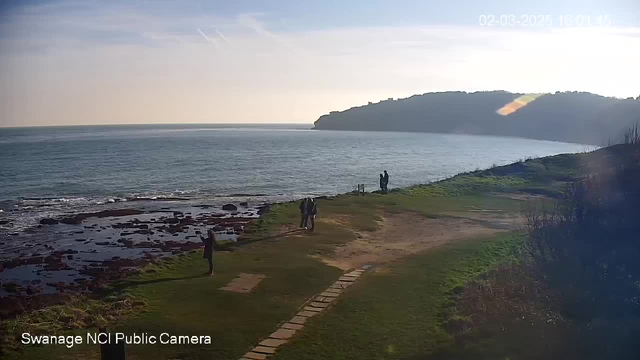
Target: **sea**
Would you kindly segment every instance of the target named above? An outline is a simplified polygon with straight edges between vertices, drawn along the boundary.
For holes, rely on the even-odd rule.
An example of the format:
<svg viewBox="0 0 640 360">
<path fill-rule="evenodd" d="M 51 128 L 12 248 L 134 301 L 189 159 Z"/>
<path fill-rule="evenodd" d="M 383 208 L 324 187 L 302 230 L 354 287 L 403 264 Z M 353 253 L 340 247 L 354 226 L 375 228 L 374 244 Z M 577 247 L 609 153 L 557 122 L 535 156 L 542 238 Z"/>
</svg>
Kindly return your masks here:
<svg viewBox="0 0 640 360">
<path fill-rule="evenodd" d="M 390 175 L 390 189 L 437 181 L 459 173 L 514 162 L 525 158 L 593 150 L 595 146 L 517 138 L 467 135 L 397 132 L 323 131 L 312 130 L 312 125 L 194 125 L 67 126 L 56 127 L 0 128 L 0 233 L 13 234 L 37 225 L 41 218 L 120 207 L 143 207 L 151 203 L 218 204 L 246 201 L 256 204 L 294 200 L 307 196 L 333 195 L 353 191 L 358 184 L 365 184 L 365 191 L 378 190 L 379 174 L 386 170 Z"/>
</svg>

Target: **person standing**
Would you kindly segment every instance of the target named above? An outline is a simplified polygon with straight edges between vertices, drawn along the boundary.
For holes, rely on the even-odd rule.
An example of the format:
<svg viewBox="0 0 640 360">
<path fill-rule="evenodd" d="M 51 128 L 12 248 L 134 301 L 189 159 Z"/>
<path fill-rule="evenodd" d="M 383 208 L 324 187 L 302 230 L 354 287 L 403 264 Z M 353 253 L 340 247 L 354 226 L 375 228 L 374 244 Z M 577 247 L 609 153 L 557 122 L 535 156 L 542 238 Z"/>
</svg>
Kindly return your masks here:
<svg viewBox="0 0 640 360">
<path fill-rule="evenodd" d="M 384 191 L 384 179 L 383 174 L 380 174 L 379 176 L 380 178 L 379 183 L 380 189 L 383 193 Z"/>
<path fill-rule="evenodd" d="M 307 221 L 308 217 L 307 210 L 307 198 L 303 198 L 299 206 L 300 211 L 301 215 L 301 219 L 300 228 L 306 228 L 307 226 Z"/>
<path fill-rule="evenodd" d="M 384 192 L 387 193 L 388 191 L 389 175 L 387 171 L 388 170 L 384 170 L 383 183 L 384 181 Z"/>
<path fill-rule="evenodd" d="M 209 268 L 208 275 L 214 275 L 214 270 L 213 259 L 215 239 L 215 234 L 213 230 L 209 229 L 207 232 L 208 237 L 206 239 L 201 236 L 201 240 L 205 245 L 203 253 L 203 258 L 208 259 Z"/>
<path fill-rule="evenodd" d="M 309 198 L 307 201 L 306 208 L 307 216 L 311 221 L 311 229 L 309 229 L 313 232 L 315 228 L 315 219 L 317 212 L 317 207 L 315 202 L 313 199 Z M 306 222 L 305 224 L 305 230 L 306 228 Z"/>
</svg>

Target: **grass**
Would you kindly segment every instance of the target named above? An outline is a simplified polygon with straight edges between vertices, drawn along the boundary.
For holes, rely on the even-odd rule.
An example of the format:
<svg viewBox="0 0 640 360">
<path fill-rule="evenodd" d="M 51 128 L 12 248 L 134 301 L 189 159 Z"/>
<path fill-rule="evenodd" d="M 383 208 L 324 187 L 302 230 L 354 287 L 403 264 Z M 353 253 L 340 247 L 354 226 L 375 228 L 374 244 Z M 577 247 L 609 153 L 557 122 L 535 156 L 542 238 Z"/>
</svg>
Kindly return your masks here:
<svg viewBox="0 0 640 360">
<path fill-rule="evenodd" d="M 271 333 L 282 320 L 292 316 L 300 305 L 314 294 L 325 288 L 340 275 L 341 271 L 326 265 L 308 256 L 327 245 L 352 240 L 353 234 L 337 227 L 303 238 L 283 238 L 254 243 L 232 252 L 216 252 L 216 277 L 202 276 L 206 269 L 206 263 L 197 251 L 145 269 L 145 273 L 116 284 L 117 290 L 146 301 L 145 311 L 132 316 L 112 327 L 114 331 L 156 334 L 161 330 L 178 335 L 210 335 L 213 339 L 213 345 L 131 346 L 126 350 L 131 358 L 161 358 L 184 357 L 191 359 L 232 359 L 237 358 L 252 347 L 258 339 Z M 26 352 L 13 356 L 23 359 L 60 358 L 92 359 L 98 357 L 97 346 L 75 346 L 72 350 L 61 347 L 32 347 Z M 241 272 L 266 274 L 266 279 L 250 294 L 231 293 L 218 290 Z M 287 204 L 281 209 L 266 217 L 274 226 L 286 221 Z"/>
<path fill-rule="evenodd" d="M 328 216 L 346 219 L 346 226 L 326 223 L 313 234 L 302 236 L 276 236 L 284 225 L 296 226 L 299 221 L 297 203 L 277 204 L 263 219 L 252 225 L 245 239 L 255 241 L 229 252 L 216 252 L 216 276 L 202 277 L 207 267 L 199 252 L 189 253 L 145 268 L 144 272 L 113 285 L 110 296 L 121 296 L 141 299 L 145 306 L 122 318 L 115 318 L 109 322 L 111 331 L 157 334 L 163 331 L 178 335 L 211 335 L 213 345 L 129 346 L 127 350 L 130 359 L 186 358 L 191 359 L 237 359 L 259 341 L 276 329 L 279 323 L 291 317 L 308 298 L 324 289 L 339 277 L 341 271 L 317 260 L 313 255 L 330 253 L 337 246 L 355 239 L 354 231 L 376 231 L 381 212 L 412 212 L 429 217 L 451 216 L 451 212 L 485 209 L 517 212 L 524 202 L 489 194 L 493 192 L 533 189 L 549 191 L 579 174 L 577 166 L 585 161 L 579 155 L 563 155 L 558 157 L 530 160 L 516 164 L 463 174 L 437 183 L 396 190 L 389 194 L 343 195 L 318 201 L 319 217 Z M 327 313 L 312 319 L 306 330 L 277 356 L 283 359 L 399 358 L 428 352 L 453 340 L 442 327 L 442 310 L 450 301 L 451 291 L 479 273 L 509 258 L 512 247 L 518 242 L 517 236 L 510 234 L 493 238 L 461 242 L 425 252 L 366 275 Z M 98 359 L 98 347 L 83 345 L 67 349 L 60 346 L 30 347 L 23 352 L 11 352 L 7 358 L 34 359 Z M 242 272 L 263 274 L 267 277 L 248 295 L 217 290 Z M 25 323 L 32 321 L 34 314 L 19 319 Z M 77 329 L 66 332 L 78 333 Z M 108 301 L 103 298 L 93 301 Z"/>
<path fill-rule="evenodd" d="M 432 250 L 392 264 L 380 270 L 365 274 L 362 279 L 340 298 L 331 310 L 322 316 L 314 317 L 304 331 L 278 353 L 278 360 L 295 359 L 401 359 L 418 354 L 427 353 L 453 340 L 444 329 L 442 313 L 444 308 L 450 304 L 452 291 L 478 274 L 501 262 L 508 260 L 514 247 L 518 245 L 520 240 L 516 234 L 504 234 L 496 237 L 458 243 Z"/>
</svg>

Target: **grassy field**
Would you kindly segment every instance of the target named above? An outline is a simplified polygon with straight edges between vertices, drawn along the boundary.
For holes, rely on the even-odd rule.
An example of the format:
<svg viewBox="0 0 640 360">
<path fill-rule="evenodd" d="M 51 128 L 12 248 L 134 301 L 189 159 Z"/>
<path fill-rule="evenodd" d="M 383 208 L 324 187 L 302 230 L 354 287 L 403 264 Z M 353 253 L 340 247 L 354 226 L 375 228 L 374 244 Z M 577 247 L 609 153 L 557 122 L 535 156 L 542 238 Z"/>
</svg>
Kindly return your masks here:
<svg viewBox="0 0 640 360">
<path fill-rule="evenodd" d="M 518 235 L 505 234 L 496 237 L 480 239 L 444 246 L 391 264 L 368 273 L 342 297 L 337 302 L 331 310 L 322 316 L 314 317 L 303 333 L 282 349 L 278 354 L 277 359 L 401 359 L 429 352 L 452 341 L 451 337 L 442 326 L 444 319 L 442 311 L 451 301 L 450 296 L 456 288 L 493 265 L 509 260 L 513 249 L 519 242 Z"/>
<path fill-rule="evenodd" d="M 355 239 L 354 231 L 375 231 L 380 213 L 410 212 L 430 218 L 445 216 L 443 212 L 460 211 L 478 208 L 516 212 L 522 209 L 523 201 L 493 195 L 494 192 L 528 190 L 553 194 L 555 189 L 578 175 L 586 153 L 531 160 L 503 167 L 460 175 L 441 182 L 392 191 L 390 194 L 344 195 L 318 201 L 319 217 L 349 215 L 349 224 L 345 226 L 327 224 L 304 236 L 278 236 L 237 247 L 233 252 L 216 252 L 216 273 L 214 277 L 203 276 L 207 266 L 198 251 L 149 267 L 141 274 L 114 285 L 111 296 L 130 296 L 146 305 L 110 324 L 110 330 L 154 334 L 164 331 L 179 335 L 212 335 L 213 345 L 128 346 L 129 359 L 237 359 L 294 314 L 307 299 L 328 286 L 340 276 L 341 270 L 326 265 L 312 256 L 332 252 L 335 247 Z M 449 304 L 452 291 L 487 268 L 510 259 L 512 250 L 519 240 L 516 234 L 510 233 L 493 237 L 453 243 L 378 268 L 364 276 L 360 282 L 346 293 L 328 313 L 314 318 L 302 333 L 276 355 L 280 359 L 345 359 L 349 358 L 394 359 L 426 354 L 451 341 L 442 326 L 442 311 Z M 297 204 L 278 204 L 255 226 L 245 239 L 254 240 L 279 234 L 285 226 L 296 226 L 299 220 Z M 82 345 L 69 349 L 59 346 L 29 347 L 23 351 L 9 353 L 8 358 L 35 359 L 99 359 L 97 346 Z M 264 281 L 249 294 L 232 293 L 218 290 L 241 272 L 267 275 Z M 24 326 L 39 321 L 37 316 L 27 315 L 8 324 Z M 73 312 L 72 307 L 59 311 Z"/>
</svg>

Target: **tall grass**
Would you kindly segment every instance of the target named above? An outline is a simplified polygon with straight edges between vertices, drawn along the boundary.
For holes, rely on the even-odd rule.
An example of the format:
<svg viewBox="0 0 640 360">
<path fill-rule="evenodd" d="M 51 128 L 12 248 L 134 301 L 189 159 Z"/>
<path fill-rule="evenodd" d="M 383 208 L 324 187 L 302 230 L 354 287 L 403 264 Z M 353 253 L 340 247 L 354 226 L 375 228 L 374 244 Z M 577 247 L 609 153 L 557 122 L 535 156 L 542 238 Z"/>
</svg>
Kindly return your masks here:
<svg viewBox="0 0 640 360">
<path fill-rule="evenodd" d="M 636 123 L 633 125 L 628 129 L 624 132 L 623 137 L 622 143 L 625 144 L 640 144 L 640 129 L 639 123 Z"/>
<path fill-rule="evenodd" d="M 626 149 L 625 154 L 618 154 L 619 160 L 614 167 L 604 169 L 571 185 L 560 200 L 553 207 L 530 211 L 527 215 L 528 239 L 525 246 L 534 270 L 558 296 L 561 308 L 566 316 L 584 329 L 584 346 L 593 347 L 594 356 L 602 358 L 639 358 L 640 346 L 636 341 L 640 336 L 640 153 L 633 147 Z M 634 126 L 625 135 L 625 144 L 640 144 L 638 127 Z"/>
</svg>

